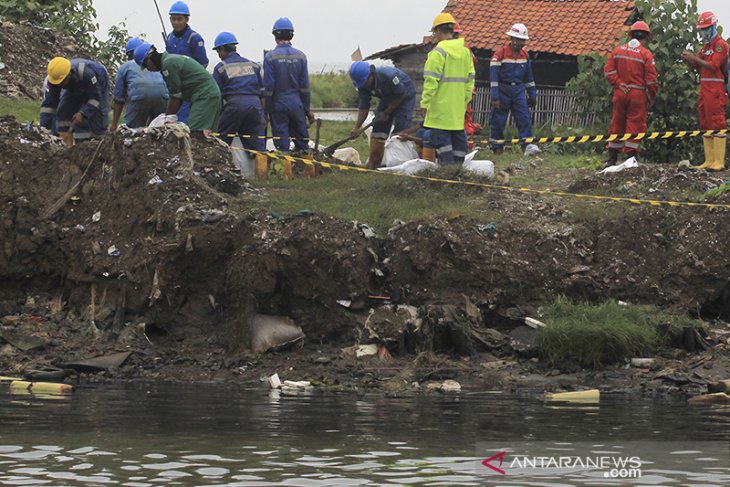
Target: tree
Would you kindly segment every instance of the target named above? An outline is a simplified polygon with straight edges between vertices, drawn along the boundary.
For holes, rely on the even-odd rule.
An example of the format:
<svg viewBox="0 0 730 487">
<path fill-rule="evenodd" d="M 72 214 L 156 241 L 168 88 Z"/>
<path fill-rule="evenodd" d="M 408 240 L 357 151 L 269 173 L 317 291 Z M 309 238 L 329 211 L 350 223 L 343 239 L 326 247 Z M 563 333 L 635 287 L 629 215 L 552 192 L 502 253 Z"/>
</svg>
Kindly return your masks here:
<svg viewBox="0 0 730 487">
<path fill-rule="evenodd" d="M 72 37 L 85 50 L 96 55 L 96 59 L 101 62 L 109 69 L 117 66 L 124 61 L 124 43 L 129 36 L 124 22 L 110 28 L 107 41 L 100 41 L 94 34 L 99 28 L 96 19 L 96 11 L 91 0 L 0 0 L 0 17 L 15 22 L 26 21 L 34 25 L 52 28 Z"/>
<path fill-rule="evenodd" d="M 649 24 L 654 34 L 647 47 L 653 52 L 659 75 L 659 89 L 656 102 L 648 118 L 648 131 L 696 130 L 699 126 L 697 108 L 698 76 L 679 58 L 683 50 L 695 50 L 699 41 L 695 27 L 697 19 L 697 0 L 642 0 L 637 2 L 637 19 L 643 19 Z M 578 95 L 581 103 L 592 113 L 596 113 L 606 127 L 610 121 L 612 89 L 605 79 L 603 73 L 606 58 L 596 54 L 579 58 L 580 73 L 568 86 Z M 700 153 L 700 141 L 696 138 L 674 138 L 644 142 L 643 153 L 649 159 L 656 162 L 674 162 Z M 620 42 L 628 42 L 627 37 Z"/>
</svg>

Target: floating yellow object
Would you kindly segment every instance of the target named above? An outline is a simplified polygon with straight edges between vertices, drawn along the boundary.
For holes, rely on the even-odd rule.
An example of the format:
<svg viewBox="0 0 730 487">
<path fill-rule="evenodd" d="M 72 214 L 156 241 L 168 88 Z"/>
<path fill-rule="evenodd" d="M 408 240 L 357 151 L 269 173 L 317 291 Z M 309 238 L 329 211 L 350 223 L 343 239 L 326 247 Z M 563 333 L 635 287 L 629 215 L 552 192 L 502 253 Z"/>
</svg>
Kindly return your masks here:
<svg viewBox="0 0 730 487">
<path fill-rule="evenodd" d="M 0 376 L 0 383 L 3 383 L 17 381 L 21 381 L 24 379 L 16 377 Z"/>
<path fill-rule="evenodd" d="M 17 380 L 10 383 L 10 389 L 20 389 L 27 390 L 33 393 L 50 394 L 71 394 L 74 389 L 71 385 L 62 383 L 32 382 L 20 380 Z"/>
<path fill-rule="evenodd" d="M 557 393 L 545 393 L 545 400 L 550 401 L 581 402 L 598 402 L 600 397 L 600 391 L 597 389 L 593 389 L 589 390 Z"/>
</svg>

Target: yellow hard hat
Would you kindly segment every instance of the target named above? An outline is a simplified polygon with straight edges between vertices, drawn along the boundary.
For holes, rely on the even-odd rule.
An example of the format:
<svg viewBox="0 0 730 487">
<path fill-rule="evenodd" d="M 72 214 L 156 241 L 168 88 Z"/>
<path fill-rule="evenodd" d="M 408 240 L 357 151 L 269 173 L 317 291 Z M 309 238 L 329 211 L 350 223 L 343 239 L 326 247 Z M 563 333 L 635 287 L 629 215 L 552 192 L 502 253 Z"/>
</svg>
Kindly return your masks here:
<svg viewBox="0 0 730 487">
<path fill-rule="evenodd" d="M 433 24 L 432 29 L 434 29 L 439 26 L 445 24 L 455 24 L 456 22 L 453 16 L 450 13 L 442 12 L 435 17 Z"/>
<path fill-rule="evenodd" d="M 71 63 L 68 59 L 61 57 L 55 57 L 49 62 L 47 70 L 48 72 L 48 81 L 50 84 L 57 85 L 61 84 L 69 74 L 71 70 Z"/>
</svg>

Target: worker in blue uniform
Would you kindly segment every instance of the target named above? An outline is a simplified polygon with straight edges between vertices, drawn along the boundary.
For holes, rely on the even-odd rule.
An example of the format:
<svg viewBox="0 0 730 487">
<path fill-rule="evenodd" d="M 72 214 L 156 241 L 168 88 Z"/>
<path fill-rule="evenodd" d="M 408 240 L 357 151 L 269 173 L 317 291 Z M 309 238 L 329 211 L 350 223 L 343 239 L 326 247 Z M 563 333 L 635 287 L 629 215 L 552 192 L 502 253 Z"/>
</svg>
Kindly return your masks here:
<svg viewBox="0 0 730 487">
<path fill-rule="evenodd" d="M 511 109 L 518 131 L 519 139 L 533 137 L 532 123 L 529 108 L 534 108 L 536 104 L 537 92 L 528 52 L 523 48 L 529 38 L 527 27 L 523 24 L 518 23 L 513 25 L 507 35 L 509 39 L 509 44 L 495 51 L 490 63 L 490 78 L 492 109 L 490 119 L 491 132 L 490 137 L 491 144 L 495 154 L 501 154 L 503 150 L 504 129 Z M 522 143 L 523 149 L 539 152 L 537 145 Z"/>
<path fill-rule="evenodd" d="M 108 74 L 104 66 L 96 62 L 79 58 L 70 60 L 62 57 L 55 57 L 48 64 L 47 88 L 41 107 L 41 125 L 56 132 L 68 145 L 104 135 L 107 131 L 110 89 Z"/>
<path fill-rule="evenodd" d="M 260 66 L 237 53 L 237 47 L 238 42 L 234 34 L 227 32 L 222 32 L 215 38 L 214 49 L 222 61 L 214 67 L 213 76 L 220 89 L 223 100 L 223 109 L 217 126 L 222 138 L 230 145 L 233 140 L 233 134 L 239 134 L 244 148 L 259 151 L 265 151 L 265 130 L 263 108 L 263 84 Z"/>
<path fill-rule="evenodd" d="M 275 21 L 272 31 L 276 41 L 276 47 L 264 56 L 264 79 L 266 115 L 270 121 L 275 144 L 280 151 L 288 152 L 290 148 L 290 136 L 294 139 L 295 150 L 307 152 L 309 148 L 308 122 L 313 123 L 314 117 L 310 107 L 310 85 L 306 55 L 290 45 L 295 31 L 292 23 L 286 16 Z"/>
<path fill-rule="evenodd" d="M 376 67 L 364 61 L 355 61 L 351 66 L 349 73 L 351 79 L 358 91 L 358 100 L 359 114 L 351 133 L 354 138 L 360 133 L 362 125 L 368 116 L 372 97 L 379 97 L 380 101 L 376 109 L 369 149 L 368 168 L 375 169 L 381 165 L 384 154 L 385 142 L 392 130 L 396 133 L 404 132 L 411 127 L 415 105 L 416 93 L 415 86 L 410 77 L 402 71 L 394 67 Z"/>
<path fill-rule="evenodd" d="M 133 128 L 145 127 L 149 122 L 159 115 L 165 113 L 169 96 L 165 82 L 161 74 L 143 69 L 134 61 L 134 50 L 144 42 L 139 38 L 132 38 L 127 43 L 125 49 L 126 54 L 129 61 L 121 65 L 118 70 L 113 94 L 114 104 L 111 131 L 116 131 L 123 109 L 125 111 L 124 122 L 128 127 Z"/>
<path fill-rule="evenodd" d="M 185 55 L 194 59 L 204 67 L 208 66 L 209 62 L 205 48 L 204 41 L 201 35 L 192 29 L 189 25 L 190 10 L 187 4 L 181 1 L 177 1 L 171 7 L 169 11 L 170 21 L 174 31 L 168 35 L 166 43 L 166 53 L 171 54 Z M 187 123 L 190 111 L 190 103 L 184 102 L 177 114 L 179 122 Z"/>
</svg>

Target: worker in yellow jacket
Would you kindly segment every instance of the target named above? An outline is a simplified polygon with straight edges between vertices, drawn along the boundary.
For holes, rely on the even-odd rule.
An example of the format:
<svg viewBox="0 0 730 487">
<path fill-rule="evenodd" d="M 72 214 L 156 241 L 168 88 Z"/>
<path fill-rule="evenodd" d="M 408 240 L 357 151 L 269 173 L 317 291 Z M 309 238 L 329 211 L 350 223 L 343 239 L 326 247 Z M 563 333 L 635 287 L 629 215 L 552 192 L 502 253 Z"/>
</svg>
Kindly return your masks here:
<svg viewBox="0 0 730 487">
<path fill-rule="evenodd" d="M 434 161 L 437 154 L 439 164 L 445 165 L 463 162 L 467 149 L 467 138 L 464 128 L 464 120 L 467 107 L 472 98 L 475 81 L 475 70 L 471 52 L 465 47 L 464 38 L 454 38 L 454 26 L 456 22 L 451 14 L 443 12 L 437 15 L 433 23 L 432 32 L 438 44 L 429 54 L 424 70 L 424 84 L 421 102 L 421 108 L 424 119 L 424 128 L 431 130 L 431 141 L 433 148 L 424 148 L 423 158 Z"/>
</svg>

